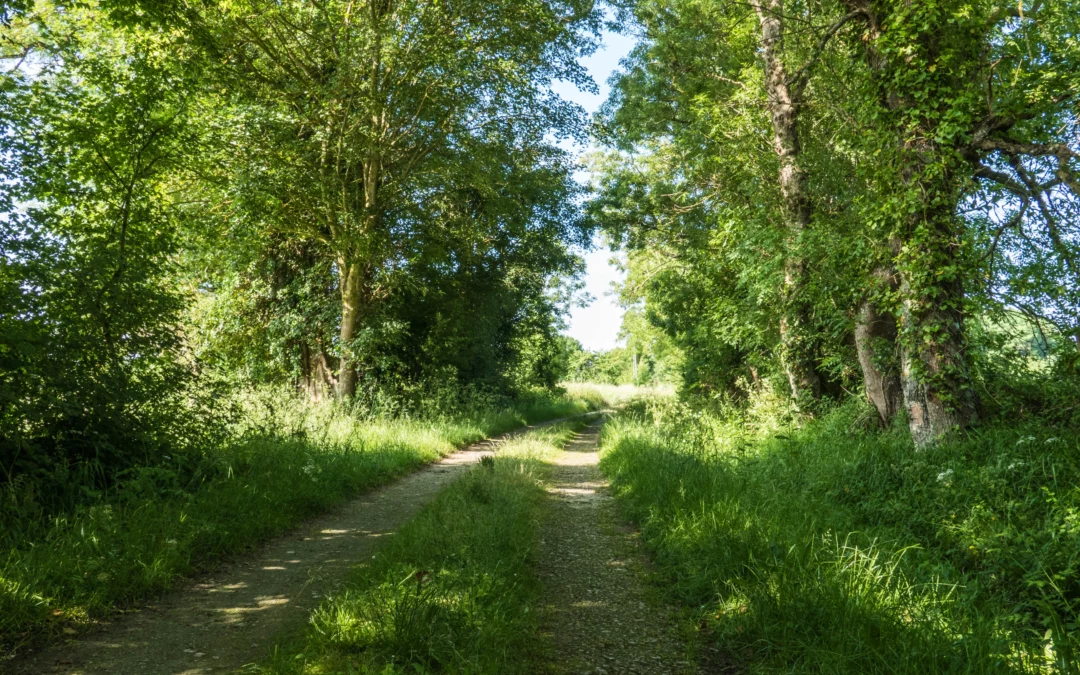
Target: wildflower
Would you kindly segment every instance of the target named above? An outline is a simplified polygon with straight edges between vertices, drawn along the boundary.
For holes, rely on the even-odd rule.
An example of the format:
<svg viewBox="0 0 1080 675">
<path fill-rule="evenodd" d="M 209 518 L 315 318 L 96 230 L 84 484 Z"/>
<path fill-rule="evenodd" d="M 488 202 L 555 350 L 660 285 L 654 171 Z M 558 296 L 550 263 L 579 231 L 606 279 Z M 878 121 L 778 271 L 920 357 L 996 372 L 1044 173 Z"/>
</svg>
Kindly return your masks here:
<svg viewBox="0 0 1080 675">
<path fill-rule="evenodd" d="M 945 471 L 938 474 L 937 479 L 938 483 L 943 482 L 947 483 L 951 482 L 954 472 L 951 468 Z"/>
</svg>

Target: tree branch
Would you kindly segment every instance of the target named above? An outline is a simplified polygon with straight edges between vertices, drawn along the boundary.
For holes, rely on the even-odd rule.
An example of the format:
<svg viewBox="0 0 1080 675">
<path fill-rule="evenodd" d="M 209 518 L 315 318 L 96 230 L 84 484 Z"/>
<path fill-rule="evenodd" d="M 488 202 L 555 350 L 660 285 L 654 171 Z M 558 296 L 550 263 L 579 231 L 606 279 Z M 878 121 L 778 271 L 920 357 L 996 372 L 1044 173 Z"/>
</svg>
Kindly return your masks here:
<svg viewBox="0 0 1080 675">
<path fill-rule="evenodd" d="M 1013 155 L 1046 156 L 1055 156 L 1061 158 L 1073 158 L 1080 157 L 1068 145 L 1061 143 L 1042 144 L 1038 143 L 1026 143 L 1007 138 L 983 138 L 974 140 L 971 147 L 985 151 L 995 151 Z"/>
<path fill-rule="evenodd" d="M 789 85 L 794 91 L 795 99 L 801 98 L 804 89 L 808 81 L 812 69 L 819 59 L 833 36 L 848 22 L 861 16 L 866 17 L 866 11 L 860 8 L 851 12 L 832 24 L 818 40 L 806 62 L 791 78 Z"/>
<path fill-rule="evenodd" d="M 1061 237 L 1058 229 L 1056 220 L 1053 216 L 1041 190 L 1031 177 L 1027 173 L 1017 156 L 1010 153 L 1007 158 L 1021 180 L 1033 194 L 1047 224 L 1047 228 L 1053 247 L 1073 275 L 1078 275 L 1078 271 L 1071 254 Z"/>
<path fill-rule="evenodd" d="M 993 256 L 995 252 L 1001 237 L 1006 230 L 1018 226 L 1022 221 L 1030 205 L 1030 198 L 1026 195 L 1022 197 L 1022 206 L 1010 219 L 1003 223 L 995 230 L 991 244 L 987 252 L 980 258 L 980 262 L 984 261 Z"/>
<path fill-rule="evenodd" d="M 1067 165 L 1067 161 L 1059 157 L 1058 168 L 1055 174 L 1060 182 L 1065 184 L 1077 197 L 1080 197 L 1080 181 Z"/>
<path fill-rule="evenodd" d="M 1004 172 L 997 171 L 976 160 L 974 162 L 975 169 L 974 176 L 978 178 L 982 178 L 994 181 L 1006 189 L 1023 198 L 1029 197 L 1030 193 L 1026 187 Z"/>
</svg>

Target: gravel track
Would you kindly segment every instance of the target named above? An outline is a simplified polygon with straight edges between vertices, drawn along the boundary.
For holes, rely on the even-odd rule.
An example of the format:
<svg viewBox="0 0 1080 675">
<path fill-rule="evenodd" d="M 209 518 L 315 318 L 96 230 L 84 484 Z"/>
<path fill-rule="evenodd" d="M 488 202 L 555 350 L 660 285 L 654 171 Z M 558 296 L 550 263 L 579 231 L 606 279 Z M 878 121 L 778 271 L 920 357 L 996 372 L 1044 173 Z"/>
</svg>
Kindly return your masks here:
<svg viewBox="0 0 1080 675">
<path fill-rule="evenodd" d="M 597 445 L 602 420 L 587 427 L 556 458 L 548 480 L 550 501 L 535 566 L 544 588 L 541 622 L 545 659 L 540 672 L 556 674 L 628 675 L 687 675 L 698 672 L 678 631 L 676 614 L 650 594 L 645 579 L 645 560 L 635 532 L 620 519 L 600 469 Z"/>
</svg>

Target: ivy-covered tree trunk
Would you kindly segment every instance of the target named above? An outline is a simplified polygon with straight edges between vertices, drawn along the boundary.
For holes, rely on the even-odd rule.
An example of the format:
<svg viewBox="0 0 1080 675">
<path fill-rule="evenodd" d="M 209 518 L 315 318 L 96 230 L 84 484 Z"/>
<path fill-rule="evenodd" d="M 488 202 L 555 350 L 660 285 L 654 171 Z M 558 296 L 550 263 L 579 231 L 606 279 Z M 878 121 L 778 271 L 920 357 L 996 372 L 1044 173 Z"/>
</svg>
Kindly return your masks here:
<svg viewBox="0 0 1080 675">
<path fill-rule="evenodd" d="M 959 95 L 969 75 L 962 65 L 977 61 L 978 43 L 966 21 L 945 20 L 951 16 L 948 4 L 935 0 L 908 0 L 898 3 L 844 0 L 846 6 L 865 23 L 861 38 L 872 77 L 877 81 L 879 102 L 890 124 L 883 128 L 882 149 L 890 148 L 896 162 L 889 170 L 902 188 L 888 208 L 893 221 L 894 264 L 899 278 L 900 321 L 899 334 L 901 386 L 912 438 L 917 448 L 931 445 L 953 430 L 966 428 L 976 420 L 977 403 L 970 381 L 965 339 L 964 277 L 966 272 L 964 223 L 957 213 L 961 195 L 963 157 L 957 148 L 970 113 L 968 101 Z"/>
<path fill-rule="evenodd" d="M 801 235 L 810 226 L 812 207 L 808 192 L 808 177 L 800 162 L 801 148 L 798 131 L 798 110 L 787 71 L 779 53 L 783 38 L 782 2 L 777 0 L 754 4 L 760 23 L 762 54 L 765 72 L 766 99 L 774 134 L 774 148 L 779 160 L 779 183 L 784 205 L 783 212 L 787 232 L 782 297 L 783 308 L 779 324 L 782 358 L 793 397 L 800 408 L 810 412 L 821 393 L 821 381 L 815 369 L 815 352 L 809 334 L 811 316 L 809 300 L 805 291 L 807 264 L 798 249 Z"/>
<path fill-rule="evenodd" d="M 907 183 L 910 200 L 917 195 L 926 208 L 909 214 L 902 251 L 898 258 L 900 277 L 901 323 L 900 343 L 902 388 L 912 437 L 917 447 L 924 447 L 938 441 L 952 430 L 966 428 L 976 420 L 976 400 L 971 386 L 966 349 L 962 250 L 964 226 L 956 214 L 958 193 L 948 176 L 939 175 L 940 165 L 931 169 L 915 158 L 934 156 L 928 148 L 916 148 L 906 167 L 911 178 Z"/>
</svg>

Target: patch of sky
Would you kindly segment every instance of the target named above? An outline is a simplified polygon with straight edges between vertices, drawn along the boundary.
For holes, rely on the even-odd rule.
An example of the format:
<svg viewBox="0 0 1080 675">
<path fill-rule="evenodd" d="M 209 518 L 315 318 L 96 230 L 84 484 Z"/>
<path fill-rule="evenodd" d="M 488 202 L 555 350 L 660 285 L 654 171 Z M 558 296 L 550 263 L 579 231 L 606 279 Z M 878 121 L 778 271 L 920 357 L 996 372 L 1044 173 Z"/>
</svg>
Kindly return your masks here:
<svg viewBox="0 0 1080 675">
<path fill-rule="evenodd" d="M 625 278 L 623 272 L 611 262 L 614 254 L 597 238 L 593 250 L 580 252 L 585 260 L 584 294 L 571 309 L 566 334 L 576 339 L 588 350 L 606 350 L 617 346 L 623 311 L 618 304 L 612 289 Z M 580 62 L 598 86 L 595 92 L 583 91 L 570 82 L 555 82 L 552 89 L 565 99 L 581 106 L 591 117 L 607 99 L 610 92 L 609 80 L 619 68 L 621 60 L 627 57 L 636 44 L 635 38 L 605 30 L 601 37 L 599 48 L 591 55 L 582 58 Z M 570 139 L 560 141 L 560 146 L 579 157 L 591 149 Z M 589 173 L 582 168 L 574 176 L 579 182 L 588 183 L 590 179 Z"/>
</svg>

